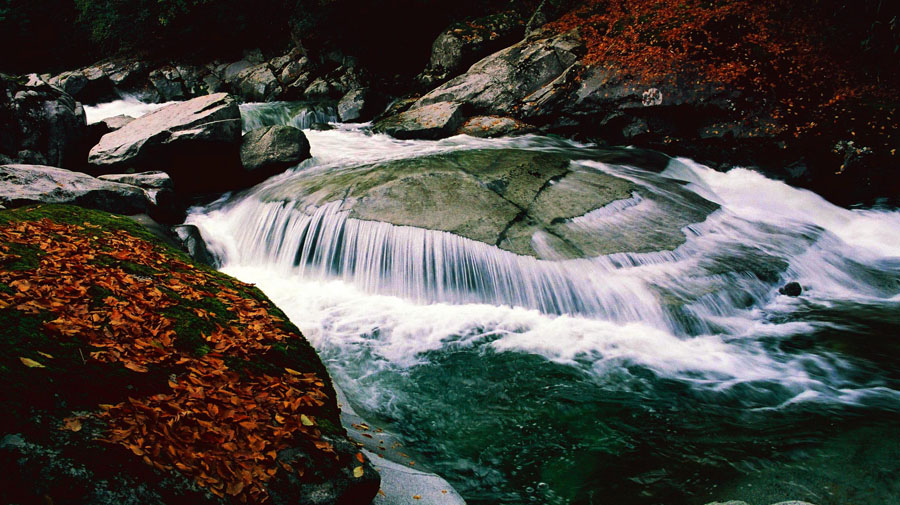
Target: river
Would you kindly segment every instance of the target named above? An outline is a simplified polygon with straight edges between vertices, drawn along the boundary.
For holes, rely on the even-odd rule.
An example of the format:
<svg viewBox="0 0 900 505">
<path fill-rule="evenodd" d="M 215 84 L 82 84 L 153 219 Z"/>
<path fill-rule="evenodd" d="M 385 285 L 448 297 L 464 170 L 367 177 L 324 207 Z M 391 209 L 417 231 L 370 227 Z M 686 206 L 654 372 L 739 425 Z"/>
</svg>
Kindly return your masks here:
<svg viewBox="0 0 900 505">
<path fill-rule="evenodd" d="M 439 141 L 406 141 L 369 133 L 363 125 L 339 125 L 326 132 L 307 127 L 332 118 L 329 109 L 305 109 L 287 104 L 242 105 L 245 128 L 267 124 L 292 124 L 305 128 L 314 158 L 253 188 L 191 211 L 187 222 L 197 225 L 211 249 L 223 259 L 222 271 L 259 286 L 302 330 L 359 413 L 399 435 L 414 450 L 415 461 L 447 478 L 471 504 L 698 504 L 739 498 L 755 505 L 800 498 L 820 505 L 900 503 L 900 262 L 900 212 L 895 208 L 840 209 L 816 195 L 739 167 L 722 173 L 685 159 L 672 159 L 662 171 L 598 161 L 591 146 L 540 136 L 487 140 L 461 136 Z M 619 252 L 582 259 L 540 260 L 447 233 L 355 219 L 334 204 L 311 209 L 288 199 L 272 199 L 272 191 L 309 172 L 330 173 L 377 162 L 474 149 L 515 149 L 567 153 L 574 166 L 631 181 L 640 192 L 571 221 L 601 238 L 644 237 L 705 205 L 702 219 L 680 226 L 681 245 L 659 251 Z M 779 287 L 793 280 L 804 288 L 798 298 L 779 294 Z"/>
</svg>

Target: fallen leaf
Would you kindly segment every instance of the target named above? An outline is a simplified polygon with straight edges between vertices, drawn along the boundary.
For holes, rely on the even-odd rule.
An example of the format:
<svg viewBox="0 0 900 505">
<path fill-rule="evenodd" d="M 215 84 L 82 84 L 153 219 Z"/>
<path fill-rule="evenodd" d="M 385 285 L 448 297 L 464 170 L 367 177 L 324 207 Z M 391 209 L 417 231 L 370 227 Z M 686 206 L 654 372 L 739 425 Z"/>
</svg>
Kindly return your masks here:
<svg viewBox="0 0 900 505">
<path fill-rule="evenodd" d="M 23 357 L 19 357 L 20 361 L 26 366 L 30 368 L 44 368 L 46 367 L 42 364 L 38 362 L 28 358 Z"/>
<path fill-rule="evenodd" d="M 50 354 L 39 351 L 38 350 L 38 354 L 49 359 L 52 359 L 55 358 L 51 355 Z"/>
<path fill-rule="evenodd" d="M 82 425 L 80 420 L 75 417 L 70 417 L 63 420 L 64 422 L 63 426 L 59 429 L 66 430 L 74 432 L 78 432 L 82 429 Z"/>
<path fill-rule="evenodd" d="M 136 372 L 145 373 L 149 371 L 146 367 L 137 364 L 132 362 L 127 362 L 122 366 Z"/>
<path fill-rule="evenodd" d="M 314 422 L 308 417 L 304 414 L 301 414 L 300 419 L 302 425 L 307 426 L 314 426 Z"/>
<path fill-rule="evenodd" d="M 297 376 L 302 375 L 301 373 L 297 371 L 290 368 L 285 368 L 285 371 L 290 374 L 293 375 Z"/>
<path fill-rule="evenodd" d="M 353 476 L 356 478 L 361 478 L 364 474 L 364 469 L 362 466 L 358 466 L 353 469 Z"/>
<path fill-rule="evenodd" d="M 413 497 L 412 498 L 416 500 L 420 500 L 421 498 L 421 496 L 419 495 L 413 495 Z"/>
<path fill-rule="evenodd" d="M 364 457 L 362 453 L 361 452 L 357 452 L 359 453 L 356 453 L 356 458 L 360 463 L 364 463 Z"/>
</svg>

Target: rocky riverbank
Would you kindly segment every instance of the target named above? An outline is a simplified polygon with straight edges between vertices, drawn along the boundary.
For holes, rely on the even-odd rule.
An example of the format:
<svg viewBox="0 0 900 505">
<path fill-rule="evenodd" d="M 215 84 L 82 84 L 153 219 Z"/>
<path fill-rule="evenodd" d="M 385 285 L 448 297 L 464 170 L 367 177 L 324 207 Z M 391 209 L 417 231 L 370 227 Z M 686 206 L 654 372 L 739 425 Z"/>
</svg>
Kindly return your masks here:
<svg viewBox="0 0 900 505">
<path fill-rule="evenodd" d="M 56 130 L 72 130 L 77 119 L 76 103 L 98 103 L 129 93 L 149 102 L 166 102 L 226 92 L 245 102 L 302 100 L 333 108 L 344 123 L 376 120 L 374 130 L 402 138 L 442 138 L 462 133 L 484 137 L 530 133 L 556 134 L 605 145 L 633 145 L 691 158 L 724 170 L 736 165 L 752 167 L 796 185 L 810 188 L 842 206 L 895 198 L 900 189 L 892 168 L 896 165 L 896 101 L 889 85 L 874 88 L 843 70 L 829 89 L 808 83 L 823 81 L 822 64 L 844 65 L 837 52 L 808 41 L 797 42 L 789 32 L 779 37 L 764 31 L 756 57 L 710 45 L 731 30 L 746 31 L 744 24 L 729 28 L 730 13 L 698 7 L 697 22 L 711 39 L 706 57 L 689 52 L 690 47 L 672 53 L 670 65 L 663 67 L 654 45 L 627 33 L 617 38 L 597 31 L 616 11 L 597 8 L 598 2 L 544 2 L 534 11 L 521 7 L 451 24 L 434 39 L 429 60 L 416 78 L 384 75 L 386 70 L 345 50 L 310 50 L 301 37 L 283 51 L 248 49 L 240 59 L 206 61 L 116 57 L 66 73 L 25 76 L 7 92 L 12 103 L 25 84 L 47 104 L 51 93 L 67 92 L 59 107 L 73 109 L 72 119 Z M 2 154 L 24 163 L 44 163 L 61 167 L 60 152 L 73 167 L 97 138 L 98 125 L 92 137 L 47 147 L 45 153 L 26 142 L 6 142 Z M 775 89 L 779 76 L 765 57 L 770 52 L 797 68 L 780 76 L 784 82 L 797 82 L 796 89 Z M 634 25 L 638 35 L 658 23 L 661 37 L 673 29 L 666 12 L 658 12 L 648 26 Z M 786 22 L 764 5 L 757 21 L 770 31 Z M 645 51 L 646 69 L 635 70 L 631 52 Z M 621 55 L 598 59 L 611 43 L 621 46 Z M 704 70 L 702 58 L 719 58 Z"/>
</svg>

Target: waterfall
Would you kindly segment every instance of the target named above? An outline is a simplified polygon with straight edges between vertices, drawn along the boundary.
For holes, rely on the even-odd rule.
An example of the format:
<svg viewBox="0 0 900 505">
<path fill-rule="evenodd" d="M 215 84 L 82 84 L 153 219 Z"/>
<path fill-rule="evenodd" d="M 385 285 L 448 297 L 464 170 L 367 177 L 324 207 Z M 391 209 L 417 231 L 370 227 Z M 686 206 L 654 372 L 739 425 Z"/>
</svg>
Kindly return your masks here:
<svg viewBox="0 0 900 505">
<path fill-rule="evenodd" d="M 309 212 L 300 211 L 293 202 L 262 202 L 247 198 L 225 212 L 215 212 L 193 219 L 211 237 L 234 237 L 233 242 L 226 245 L 211 238 L 211 244 L 229 263 L 266 265 L 313 278 L 339 278 L 369 292 L 395 295 L 420 302 L 485 303 L 527 307 L 554 314 L 592 314 L 619 321 L 643 321 L 666 327 L 671 324 L 653 295 L 639 277 L 618 275 L 613 283 L 606 275 L 620 269 L 615 259 L 599 258 L 558 262 L 517 255 L 487 244 L 444 232 L 350 218 L 348 212 L 340 210 L 340 202 L 328 203 Z"/>
<path fill-rule="evenodd" d="M 240 105 L 243 129 L 245 132 L 265 126 L 282 125 L 293 126 L 300 129 L 309 129 L 313 124 L 335 122 L 339 120 L 335 104 L 324 102 L 268 102 L 266 103 L 249 103 Z"/>
</svg>

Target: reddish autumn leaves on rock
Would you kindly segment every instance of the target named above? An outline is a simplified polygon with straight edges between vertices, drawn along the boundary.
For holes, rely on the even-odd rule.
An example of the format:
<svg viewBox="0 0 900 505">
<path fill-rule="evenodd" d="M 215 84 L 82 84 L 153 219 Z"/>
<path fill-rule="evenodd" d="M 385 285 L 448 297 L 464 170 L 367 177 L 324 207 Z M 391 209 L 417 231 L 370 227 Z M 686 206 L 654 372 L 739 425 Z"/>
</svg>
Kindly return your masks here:
<svg viewBox="0 0 900 505">
<path fill-rule="evenodd" d="M 104 442 L 122 445 L 158 470 L 183 472 L 217 496 L 229 495 L 255 504 L 267 500 L 265 483 L 282 470 L 302 476 L 306 469 L 277 460 L 278 450 L 299 446 L 329 458 L 336 458 L 333 448 L 322 439 L 314 413 L 327 402 L 323 380 L 315 375 L 290 369 L 254 373 L 249 366 L 238 373 L 225 363 L 247 363 L 269 351 L 273 344 L 286 344 L 303 338 L 270 313 L 268 303 L 245 295 L 217 281 L 212 273 L 193 267 L 150 243 L 123 232 L 113 233 L 91 224 L 71 225 L 44 220 L 15 222 L 0 227 L 0 282 L 12 288 L 12 292 L 0 291 L 0 308 L 13 308 L 31 315 L 51 314 L 43 330 L 62 339 L 77 339 L 97 349 L 84 358 L 114 364 L 142 374 L 160 366 L 170 373 L 169 391 L 104 407 L 102 415 L 110 427 Z M 201 335 L 204 351 L 179 345 L 178 321 L 165 315 L 167 309 L 205 300 L 215 300 L 228 314 L 218 314 L 194 305 L 190 310 L 198 320 L 229 322 Z M 2 268 L 6 264 L 21 258 L 4 243 L 39 248 L 37 267 L 18 270 Z"/>
<path fill-rule="evenodd" d="M 698 0 L 586 0 L 548 26 L 558 32 L 578 29 L 588 49 L 582 60 L 585 64 L 611 65 L 629 72 L 637 82 L 654 85 L 665 79 L 680 78 L 695 80 L 698 89 L 710 83 L 773 97 L 776 103 L 771 115 L 783 131 L 794 136 L 826 126 L 845 122 L 841 115 L 849 112 L 841 106 L 850 98 L 866 96 L 886 99 L 896 95 L 896 83 L 881 83 L 875 86 L 864 76 L 858 75 L 854 54 L 828 44 L 826 20 L 813 9 L 776 0 L 710 2 Z"/>
</svg>

